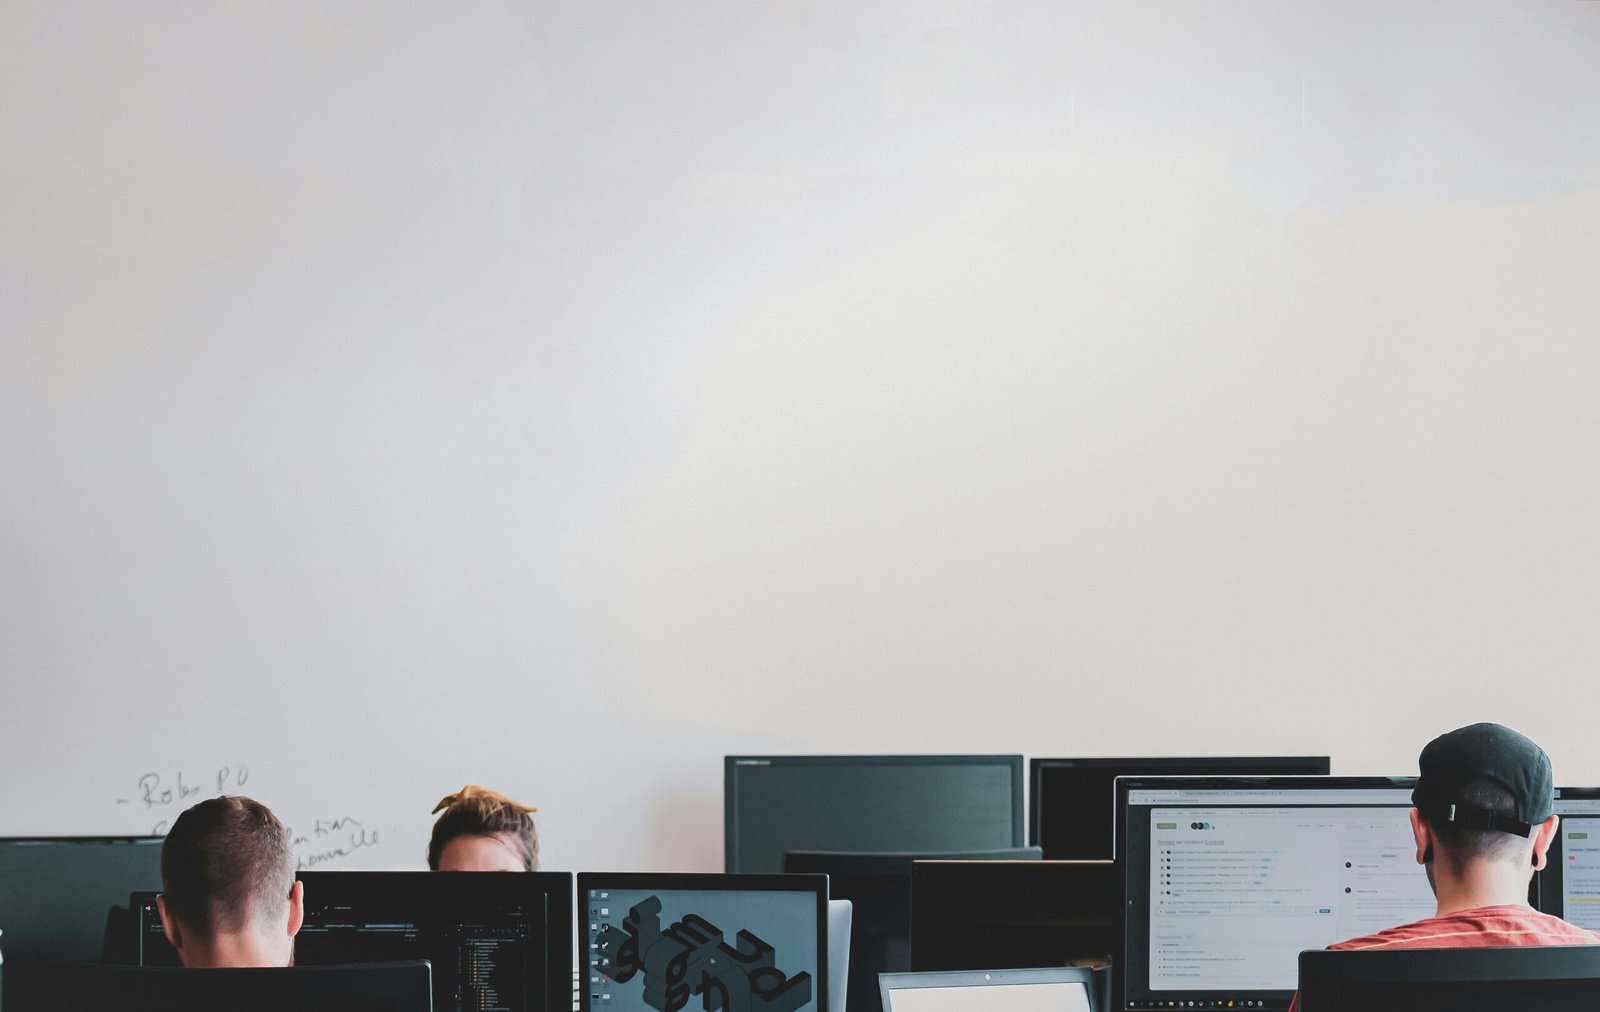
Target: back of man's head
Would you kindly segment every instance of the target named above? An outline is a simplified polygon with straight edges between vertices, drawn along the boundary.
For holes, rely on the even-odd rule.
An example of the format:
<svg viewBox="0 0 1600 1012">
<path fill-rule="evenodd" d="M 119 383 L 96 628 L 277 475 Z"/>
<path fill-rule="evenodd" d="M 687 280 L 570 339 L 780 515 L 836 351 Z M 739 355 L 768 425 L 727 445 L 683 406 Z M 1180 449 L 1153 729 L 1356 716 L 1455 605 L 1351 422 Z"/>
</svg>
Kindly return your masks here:
<svg viewBox="0 0 1600 1012">
<path fill-rule="evenodd" d="M 1440 848 L 1459 864 L 1481 860 L 1512 862 L 1520 866 L 1527 864 L 1531 845 L 1530 838 L 1495 829 L 1472 828 L 1436 816 L 1428 818 Z M 1516 799 L 1510 790 L 1502 784 L 1488 778 L 1474 778 L 1463 783 L 1456 793 L 1461 802 L 1491 813 L 1511 815 L 1516 808 Z"/>
<path fill-rule="evenodd" d="M 1412 799 L 1420 814 L 1426 820 L 1439 849 L 1458 864 L 1480 861 L 1514 861 L 1526 869 L 1541 826 L 1552 816 L 1554 795 L 1552 768 L 1547 754 L 1535 743 L 1503 725 L 1482 723 L 1456 729 L 1431 741 L 1419 757 L 1420 773 Z"/>
<path fill-rule="evenodd" d="M 185 933 L 205 938 L 236 934 L 252 929 L 268 929 L 285 918 L 294 884 L 294 863 L 288 835 L 281 822 L 264 806 L 248 797 L 224 796 L 200 802 L 177 817 L 165 838 L 161 858 L 164 903 L 168 915 L 176 918 Z"/>
</svg>

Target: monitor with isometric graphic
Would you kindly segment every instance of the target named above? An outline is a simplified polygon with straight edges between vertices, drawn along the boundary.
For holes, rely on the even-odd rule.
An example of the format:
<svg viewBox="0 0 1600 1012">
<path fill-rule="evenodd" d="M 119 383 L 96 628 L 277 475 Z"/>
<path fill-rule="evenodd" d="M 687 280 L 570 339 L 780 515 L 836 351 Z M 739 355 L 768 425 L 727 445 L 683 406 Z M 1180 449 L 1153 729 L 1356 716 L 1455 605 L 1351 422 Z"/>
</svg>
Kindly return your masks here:
<svg viewBox="0 0 1600 1012">
<path fill-rule="evenodd" d="M 1546 868 L 1535 875 L 1536 906 L 1542 911 L 1562 918 L 1579 927 L 1600 931 L 1600 788 L 1557 788 L 1554 811 L 1561 821 L 1549 851 Z"/>
<path fill-rule="evenodd" d="M 427 960 L 432 964 L 433 1006 L 441 1012 L 570 1012 L 572 1000 L 573 943 L 572 874 L 554 872 L 307 872 L 298 873 L 304 889 L 305 918 L 295 941 L 295 960 L 298 967 Z M 177 966 L 177 956 L 166 940 L 153 894 L 136 897 L 139 920 L 139 961 L 142 966 Z"/>
<path fill-rule="evenodd" d="M 1331 769 L 1329 756 L 1209 756 L 1205 757 L 1034 758 L 1030 761 L 1029 842 L 1042 848 L 1046 860 L 1112 860 L 1114 853 L 1114 827 L 1116 815 L 1115 779 L 1120 776 L 1275 775 L 1327 775 Z"/>
<path fill-rule="evenodd" d="M 1418 865 L 1410 822 L 1412 778 L 1218 778 L 1119 778 L 1119 826 L 1117 862 L 1121 879 L 1115 1007 L 1121 1011 L 1166 1008 L 1287 1008 L 1297 985 L 1298 953 L 1433 915 L 1437 907 L 1424 868 Z"/>
<path fill-rule="evenodd" d="M 584 973 L 580 989 L 581 1012 L 676 1012 L 680 1009 L 701 1008 L 729 1012 L 829 1012 L 827 878 L 819 875 L 747 875 L 580 873 L 577 881 Z"/>
<path fill-rule="evenodd" d="M 125 912 L 132 892 L 161 888 L 160 857 L 162 840 L 158 837 L 56 837 L 48 838 L 0 838 L 0 953 L 12 966 L 35 963 L 93 963 L 101 960 L 114 907 Z"/>
<path fill-rule="evenodd" d="M 725 756 L 725 871 L 777 874 L 788 851 L 943 853 L 996 850 L 1024 846 L 1024 773 L 1022 755 L 745 756 Z"/>
</svg>

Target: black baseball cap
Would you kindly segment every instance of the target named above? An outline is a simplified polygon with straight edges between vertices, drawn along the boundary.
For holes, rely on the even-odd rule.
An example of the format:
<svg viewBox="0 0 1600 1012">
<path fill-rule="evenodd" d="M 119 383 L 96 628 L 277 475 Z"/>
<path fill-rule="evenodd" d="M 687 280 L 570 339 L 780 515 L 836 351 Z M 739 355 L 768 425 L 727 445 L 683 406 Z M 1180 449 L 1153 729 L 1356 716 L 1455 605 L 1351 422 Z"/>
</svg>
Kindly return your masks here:
<svg viewBox="0 0 1600 1012">
<path fill-rule="evenodd" d="M 1492 829 L 1526 837 L 1552 814 L 1554 798 L 1552 765 L 1546 752 L 1528 738 L 1500 724 L 1480 723 L 1454 730 L 1433 740 L 1424 748 L 1419 759 L 1420 774 L 1412 796 L 1413 803 L 1424 816 L 1435 822 L 1449 822 L 1469 828 Z M 1484 779 L 1497 783 L 1510 793 L 1515 801 L 1510 811 L 1492 812 L 1463 800 L 1462 791 L 1469 782 Z"/>
</svg>

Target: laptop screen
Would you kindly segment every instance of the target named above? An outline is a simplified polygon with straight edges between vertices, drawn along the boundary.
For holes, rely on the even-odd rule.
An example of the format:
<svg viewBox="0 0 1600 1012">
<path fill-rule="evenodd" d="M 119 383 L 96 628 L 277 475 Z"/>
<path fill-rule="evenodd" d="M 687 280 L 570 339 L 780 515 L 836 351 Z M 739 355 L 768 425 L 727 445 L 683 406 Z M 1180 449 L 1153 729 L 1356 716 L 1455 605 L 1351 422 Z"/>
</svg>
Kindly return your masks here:
<svg viewBox="0 0 1600 1012">
<path fill-rule="evenodd" d="M 825 972 L 827 879 L 823 876 L 723 876 L 656 874 L 580 874 L 578 886 L 588 973 L 580 995 L 584 1012 L 658 1012 L 662 1009 L 704 1008 L 741 1012 L 828 1012 Z"/>
<path fill-rule="evenodd" d="M 1381 778 L 1240 778 L 1125 778 L 1118 783 L 1121 818 L 1118 859 L 1124 882 L 1121 938 L 1124 954 L 1118 989 L 1121 1008 L 1286 1008 L 1297 985 L 1298 953 L 1433 915 L 1437 907 L 1424 870 L 1417 863 L 1410 821 L 1412 780 Z"/>
<path fill-rule="evenodd" d="M 881 980 L 885 1012 L 1094 1012 L 1089 983 L 1089 971 L 1066 968 L 1050 970 L 991 971 L 915 974 L 885 974 Z"/>
</svg>

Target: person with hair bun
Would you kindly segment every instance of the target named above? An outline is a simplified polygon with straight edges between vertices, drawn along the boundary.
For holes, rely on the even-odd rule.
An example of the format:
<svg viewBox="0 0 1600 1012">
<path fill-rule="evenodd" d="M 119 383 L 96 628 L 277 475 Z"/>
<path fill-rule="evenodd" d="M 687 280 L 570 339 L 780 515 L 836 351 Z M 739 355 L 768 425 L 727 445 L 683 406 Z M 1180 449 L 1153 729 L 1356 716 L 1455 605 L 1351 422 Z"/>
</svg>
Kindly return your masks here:
<svg viewBox="0 0 1600 1012">
<path fill-rule="evenodd" d="M 460 791 L 443 798 L 433 811 L 440 814 L 433 828 L 428 853 L 429 868 L 436 871 L 537 871 L 539 866 L 537 833 L 531 814 L 538 809 L 519 804 L 494 791 L 475 785 L 467 785 Z"/>
</svg>

